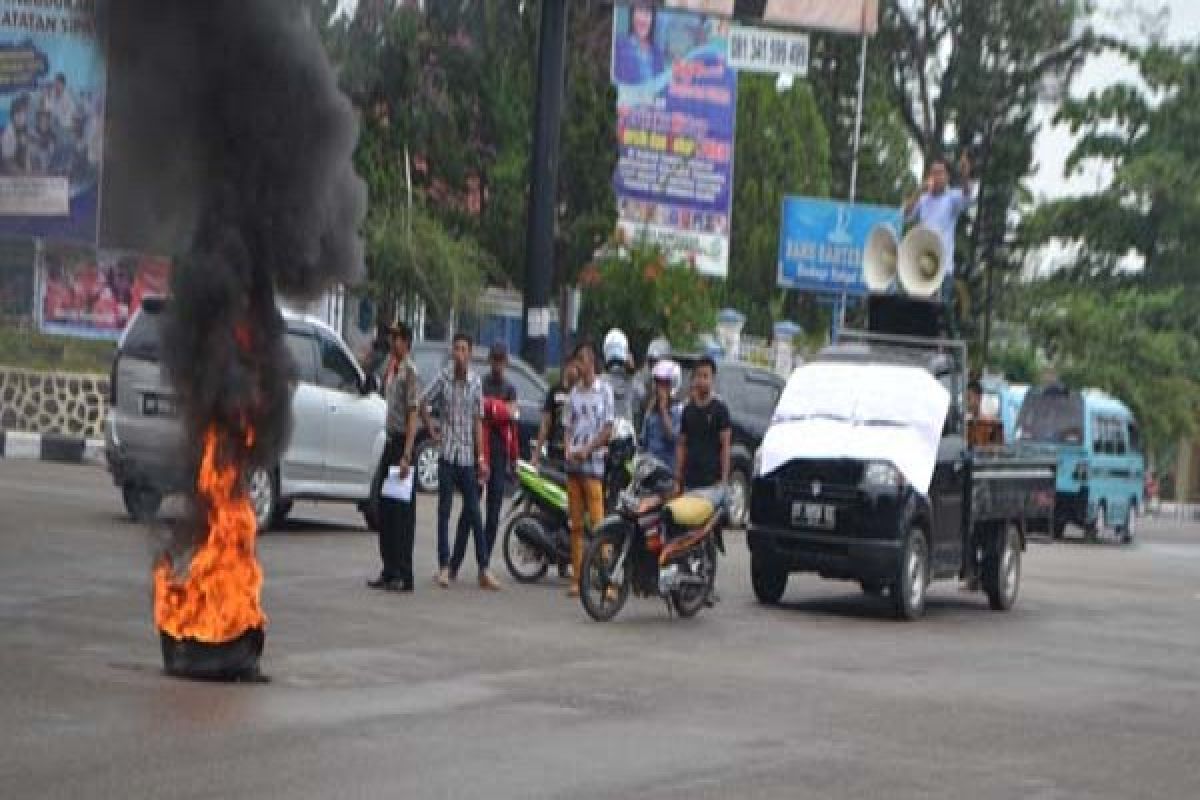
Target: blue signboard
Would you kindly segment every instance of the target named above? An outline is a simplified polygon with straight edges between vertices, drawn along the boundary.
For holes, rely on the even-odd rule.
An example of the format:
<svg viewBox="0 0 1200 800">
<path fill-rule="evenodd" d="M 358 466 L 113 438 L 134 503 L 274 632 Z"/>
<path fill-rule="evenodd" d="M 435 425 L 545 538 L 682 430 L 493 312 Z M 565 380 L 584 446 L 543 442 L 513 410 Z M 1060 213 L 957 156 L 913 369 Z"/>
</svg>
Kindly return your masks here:
<svg viewBox="0 0 1200 800">
<path fill-rule="evenodd" d="M 900 209 L 819 199 L 788 196 L 783 205 L 778 266 L 778 286 L 785 288 L 837 294 L 865 295 L 868 291 L 863 279 L 862 265 L 864 248 L 872 230 L 878 225 L 889 225 L 899 235 L 902 231 L 903 218 Z"/>
</svg>

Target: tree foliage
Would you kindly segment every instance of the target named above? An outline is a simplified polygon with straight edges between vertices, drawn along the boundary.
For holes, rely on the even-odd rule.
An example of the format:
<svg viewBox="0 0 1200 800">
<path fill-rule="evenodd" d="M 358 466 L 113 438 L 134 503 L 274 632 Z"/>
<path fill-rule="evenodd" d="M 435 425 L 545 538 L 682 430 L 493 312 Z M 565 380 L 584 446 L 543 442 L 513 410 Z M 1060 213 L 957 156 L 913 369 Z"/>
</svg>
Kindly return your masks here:
<svg viewBox="0 0 1200 800">
<path fill-rule="evenodd" d="M 969 284 L 973 301 L 964 325 L 968 333 L 977 333 L 986 292 L 983 270 L 994 270 L 997 282 L 1018 272 L 1023 254 L 1012 247 L 1016 221 L 1032 200 L 1023 183 L 1035 168 L 1033 153 L 1037 132 L 1036 113 L 1039 102 L 1055 100 L 1088 56 L 1105 44 L 1086 24 L 1091 8 L 1090 0 L 890 0 L 883 5 L 883 27 L 878 46 L 889 58 L 893 102 L 924 159 L 966 151 L 973 156 L 979 193 L 974 214 L 961 230 L 955 275 Z"/>
<path fill-rule="evenodd" d="M 1182 290 L 1149 291 L 1136 287 L 1109 290 L 1102 287 L 1070 287 L 1066 292 L 1056 280 L 1026 293 L 1026 322 L 1060 376 L 1071 386 L 1100 388 L 1123 400 L 1134 410 L 1152 448 L 1159 453 L 1173 445 L 1180 435 L 1194 431 L 1200 404 L 1200 340 L 1186 327 L 1181 302 Z"/>
<path fill-rule="evenodd" d="M 584 302 L 581 311 L 581 332 L 598 340 L 612 327 L 624 329 L 634 353 L 643 353 L 654 336 L 665 336 L 677 349 L 686 350 L 694 347 L 700 334 L 712 331 L 716 323 L 716 304 L 713 291 L 706 279 L 697 273 L 694 267 L 684 262 L 671 262 L 659 247 L 638 242 L 626 243 L 619 235 L 598 260 L 586 266 L 580 277 L 584 292 Z"/>
</svg>

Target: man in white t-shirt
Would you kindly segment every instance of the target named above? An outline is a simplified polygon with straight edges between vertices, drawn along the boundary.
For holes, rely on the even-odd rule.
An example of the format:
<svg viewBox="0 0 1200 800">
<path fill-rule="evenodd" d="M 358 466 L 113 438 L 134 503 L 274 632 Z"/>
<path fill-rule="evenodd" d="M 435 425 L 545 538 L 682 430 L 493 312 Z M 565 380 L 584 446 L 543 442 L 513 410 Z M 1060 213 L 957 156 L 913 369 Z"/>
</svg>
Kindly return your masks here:
<svg viewBox="0 0 1200 800">
<path fill-rule="evenodd" d="M 941 237 L 947 265 L 947 276 L 943 284 L 942 293 L 952 320 L 954 316 L 955 285 L 954 281 L 956 228 L 960 217 L 970 206 L 974 199 L 970 190 L 971 172 L 971 160 L 964 152 L 959 161 L 959 186 L 951 187 L 948 163 L 944 158 L 935 158 L 931 163 L 923 187 L 923 192 L 909 198 L 904 207 L 906 220 L 931 228 Z"/>
</svg>

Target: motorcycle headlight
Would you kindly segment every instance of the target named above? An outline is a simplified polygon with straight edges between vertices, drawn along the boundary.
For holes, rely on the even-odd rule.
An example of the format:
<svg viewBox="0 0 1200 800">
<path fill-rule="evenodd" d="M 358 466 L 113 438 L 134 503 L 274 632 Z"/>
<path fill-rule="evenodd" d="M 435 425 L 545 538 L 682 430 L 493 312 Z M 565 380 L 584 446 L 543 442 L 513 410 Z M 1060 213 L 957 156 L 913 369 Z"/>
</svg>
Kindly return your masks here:
<svg viewBox="0 0 1200 800">
<path fill-rule="evenodd" d="M 864 487 L 879 489 L 896 489 L 903 485 L 903 478 L 895 466 L 887 462 L 869 462 L 864 472 L 863 483 Z"/>
</svg>

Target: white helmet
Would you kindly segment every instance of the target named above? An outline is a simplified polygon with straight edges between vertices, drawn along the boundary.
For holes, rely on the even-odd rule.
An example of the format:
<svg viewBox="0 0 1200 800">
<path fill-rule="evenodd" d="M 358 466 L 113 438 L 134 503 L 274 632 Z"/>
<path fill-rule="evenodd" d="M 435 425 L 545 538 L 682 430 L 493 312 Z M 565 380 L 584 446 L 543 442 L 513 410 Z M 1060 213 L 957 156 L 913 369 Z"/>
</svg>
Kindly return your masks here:
<svg viewBox="0 0 1200 800">
<path fill-rule="evenodd" d="M 682 382 L 682 370 L 679 364 L 672 360 L 668 359 L 662 359 L 656 364 L 652 371 L 652 375 L 655 382 L 662 381 L 668 382 L 671 388 L 671 393 L 673 397 L 678 392 Z"/>
<path fill-rule="evenodd" d="M 628 340 L 624 332 L 614 327 L 606 334 L 603 344 L 603 351 L 604 361 L 606 365 L 616 361 L 622 364 L 628 364 L 630 353 Z"/>
<path fill-rule="evenodd" d="M 670 353 L 670 342 L 664 337 L 660 336 L 655 338 L 649 343 L 646 354 L 646 358 L 647 362 L 655 362 L 667 357 Z"/>
</svg>

